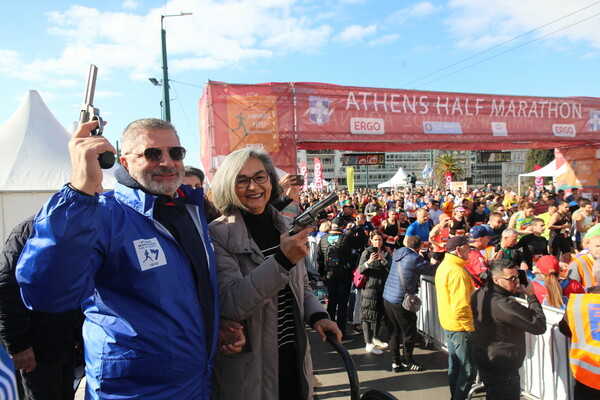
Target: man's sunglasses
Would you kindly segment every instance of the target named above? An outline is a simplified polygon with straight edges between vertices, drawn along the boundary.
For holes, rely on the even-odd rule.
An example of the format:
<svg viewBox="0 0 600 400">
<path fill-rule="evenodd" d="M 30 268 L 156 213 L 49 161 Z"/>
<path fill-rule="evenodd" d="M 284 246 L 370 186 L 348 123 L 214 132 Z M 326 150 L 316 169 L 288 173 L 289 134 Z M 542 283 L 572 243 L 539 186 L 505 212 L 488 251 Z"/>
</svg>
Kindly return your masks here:
<svg viewBox="0 0 600 400">
<path fill-rule="evenodd" d="M 144 156 L 146 160 L 150 162 L 158 162 L 162 159 L 163 155 L 163 151 L 161 148 L 151 147 L 145 149 L 143 153 L 130 153 L 140 157 Z M 186 148 L 179 146 L 171 147 L 166 149 L 170 157 L 174 161 L 180 161 L 184 159 L 186 155 Z"/>
<path fill-rule="evenodd" d="M 519 276 L 518 275 L 514 275 L 509 278 L 502 277 L 498 277 L 498 278 L 509 281 L 516 284 L 518 282 L 519 278 Z"/>
</svg>

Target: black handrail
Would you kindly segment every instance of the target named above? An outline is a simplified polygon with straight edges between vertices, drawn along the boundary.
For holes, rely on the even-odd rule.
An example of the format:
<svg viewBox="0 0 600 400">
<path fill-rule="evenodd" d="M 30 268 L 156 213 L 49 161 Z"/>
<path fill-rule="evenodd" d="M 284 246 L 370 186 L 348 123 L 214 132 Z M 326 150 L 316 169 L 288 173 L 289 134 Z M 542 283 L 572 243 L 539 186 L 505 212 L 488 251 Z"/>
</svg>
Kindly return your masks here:
<svg viewBox="0 0 600 400">
<path fill-rule="evenodd" d="M 325 331 L 327 338 L 328 343 L 336 350 L 341 357 L 344 363 L 345 368 L 347 372 L 350 384 L 351 400 L 360 400 L 360 392 L 359 381 L 357 371 L 354 363 L 347 349 L 339 342 L 337 340 L 334 334 L 328 331 Z"/>
<path fill-rule="evenodd" d="M 336 350 L 343 360 L 345 368 L 347 372 L 350 384 L 350 396 L 351 400 L 397 400 L 397 398 L 389 393 L 376 390 L 369 390 L 360 398 L 360 387 L 357 370 L 351 356 L 346 348 L 341 343 L 337 341 L 335 335 L 329 331 L 325 331 L 328 343 Z"/>
</svg>

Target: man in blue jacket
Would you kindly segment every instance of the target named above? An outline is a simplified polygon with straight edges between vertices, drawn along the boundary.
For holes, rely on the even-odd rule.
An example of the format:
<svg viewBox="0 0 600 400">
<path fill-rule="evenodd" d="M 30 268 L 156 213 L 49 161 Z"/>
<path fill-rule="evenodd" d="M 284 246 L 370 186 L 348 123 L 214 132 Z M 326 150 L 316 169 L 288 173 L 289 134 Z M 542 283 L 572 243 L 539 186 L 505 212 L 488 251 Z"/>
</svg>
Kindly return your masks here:
<svg viewBox="0 0 600 400">
<path fill-rule="evenodd" d="M 29 308 L 44 312 L 60 312 L 81 306 L 86 316 L 83 331 L 86 358 L 87 398 L 102 399 L 210 399 L 214 355 L 219 341 L 225 352 L 237 351 L 244 340 L 239 326 L 220 332 L 229 338 L 220 337 L 214 253 L 208 239 L 207 225 L 203 210 L 203 191 L 182 186 L 184 171 L 183 160 L 185 152 L 171 123 L 156 119 L 141 119 L 128 125 L 121 139 L 122 146 L 121 167 L 115 174 L 118 182 L 114 191 L 99 195 L 96 191 L 103 179 L 98 160 L 99 154 L 116 151 L 103 136 L 89 136 L 97 122 L 82 123 L 69 144 L 73 173 L 72 180 L 50 199 L 35 218 L 33 235 L 28 240 L 18 265 L 17 276 L 25 303 Z"/>
</svg>

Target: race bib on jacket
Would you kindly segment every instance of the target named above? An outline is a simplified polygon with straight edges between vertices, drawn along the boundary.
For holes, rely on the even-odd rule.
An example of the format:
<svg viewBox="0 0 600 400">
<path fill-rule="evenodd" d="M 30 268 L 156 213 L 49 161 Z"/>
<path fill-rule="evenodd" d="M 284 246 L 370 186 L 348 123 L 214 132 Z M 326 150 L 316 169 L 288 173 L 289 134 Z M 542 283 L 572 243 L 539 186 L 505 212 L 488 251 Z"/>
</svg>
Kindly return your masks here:
<svg viewBox="0 0 600 400">
<path fill-rule="evenodd" d="M 134 240 L 133 243 L 138 259 L 142 271 L 166 265 L 166 258 L 163 250 L 157 238 L 156 238 Z"/>
</svg>

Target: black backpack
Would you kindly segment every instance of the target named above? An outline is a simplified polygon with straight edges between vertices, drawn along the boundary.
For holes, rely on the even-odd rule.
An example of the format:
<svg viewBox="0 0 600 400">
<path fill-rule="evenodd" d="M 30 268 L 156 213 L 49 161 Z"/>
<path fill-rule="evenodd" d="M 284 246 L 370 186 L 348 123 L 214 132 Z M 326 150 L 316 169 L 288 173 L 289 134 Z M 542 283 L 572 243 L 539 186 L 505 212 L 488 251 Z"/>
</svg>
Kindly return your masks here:
<svg viewBox="0 0 600 400">
<path fill-rule="evenodd" d="M 345 235 L 341 233 L 339 234 L 331 234 L 326 238 L 329 244 L 325 251 L 324 258 L 324 263 L 327 279 L 337 281 L 342 280 L 351 276 L 351 269 L 348 262 L 345 258 L 341 248 L 341 244 Z"/>
</svg>

